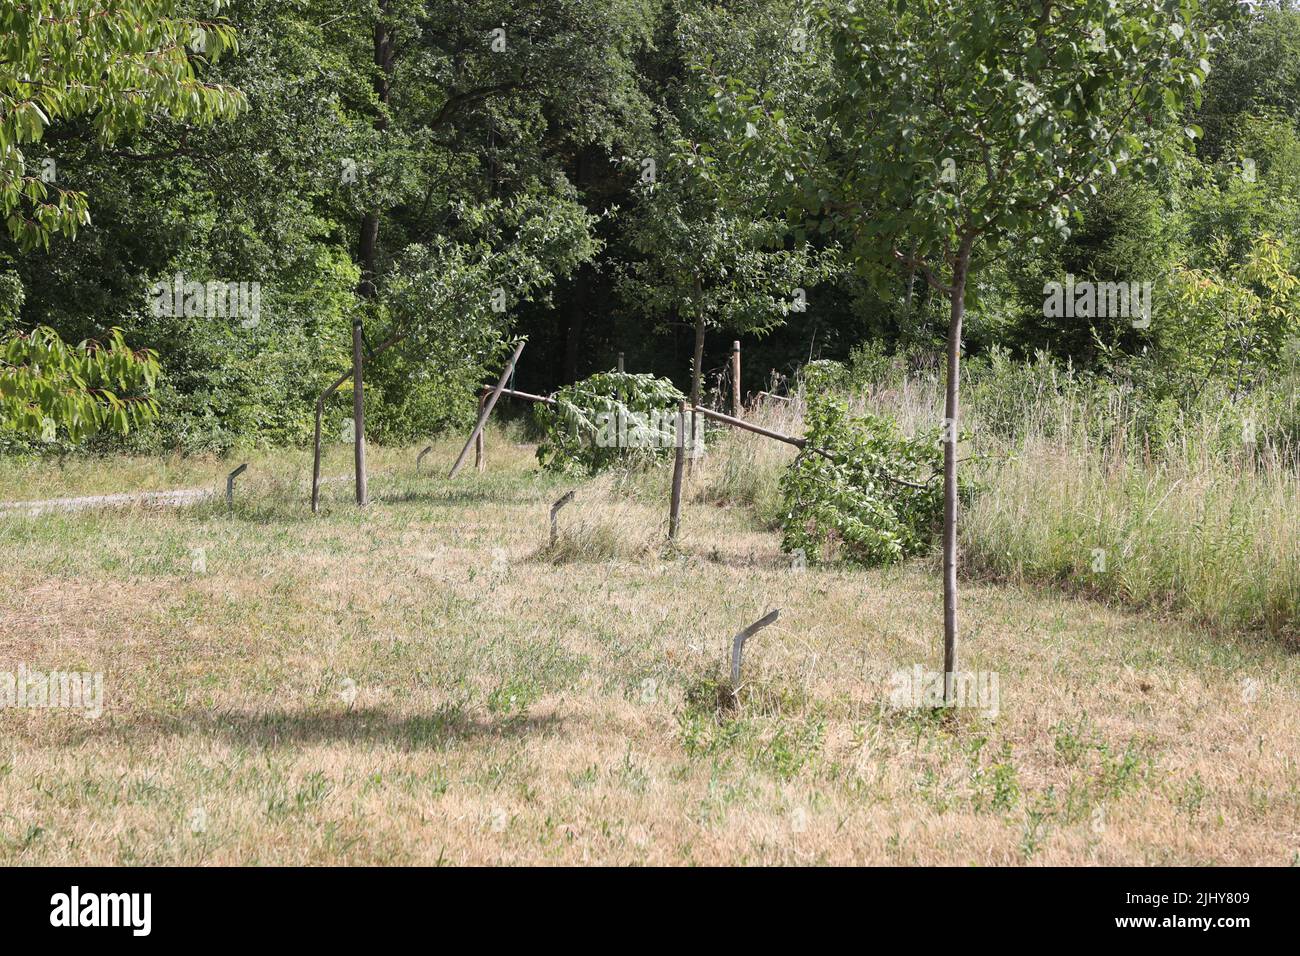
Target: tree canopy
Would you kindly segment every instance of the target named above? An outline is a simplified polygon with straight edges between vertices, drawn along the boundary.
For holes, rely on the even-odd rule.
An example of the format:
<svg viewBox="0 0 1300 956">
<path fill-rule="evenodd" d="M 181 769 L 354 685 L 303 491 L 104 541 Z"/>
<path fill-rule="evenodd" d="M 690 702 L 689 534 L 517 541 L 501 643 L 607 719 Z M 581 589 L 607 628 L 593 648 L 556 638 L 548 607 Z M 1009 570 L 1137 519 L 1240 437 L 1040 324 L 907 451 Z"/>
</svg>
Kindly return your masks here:
<svg viewBox="0 0 1300 956">
<path fill-rule="evenodd" d="M 967 245 L 961 343 L 966 354 L 1050 352 L 1085 369 L 1135 382 L 1163 400 L 1183 401 L 1216 380 L 1256 388 L 1286 357 L 1297 326 L 1286 291 L 1297 270 L 1300 180 L 1300 16 L 1292 7 L 1191 1 L 879 0 L 562 0 L 335 3 L 44 0 L 7 5 L 0 16 L 0 192 L 7 224 L 0 241 L 0 312 L 12 380 L 34 381 L 32 343 L 58 340 L 85 362 L 103 350 L 158 363 L 119 397 L 145 416 L 113 440 L 137 448 L 210 449 L 307 441 L 316 397 L 352 363 L 352 321 L 363 322 L 367 431 L 375 440 L 406 440 L 462 422 L 474 412 L 473 392 L 510 338 L 528 336 L 519 386 L 545 392 L 615 365 L 670 377 L 684 390 L 743 339 L 745 392 L 816 359 L 844 359 L 865 345 L 930 361 L 948 348 L 955 264 Z M 1150 323 L 1108 314 L 1050 314 L 1044 289 L 1068 282 L 1151 282 Z M 257 287 L 259 315 L 155 315 L 149 290 L 180 277 L 182 284 Z M 44 444 L 63 404 L 27 404 L 7 415 L 7 442 Z M 121 432 L 108 398 L 100 411 L 77 419 Z M 53 447 L 74 444 L 74 429 L 57 427 Z M 342 398 L 325 406 L 336 436 Z"/>
</svg>

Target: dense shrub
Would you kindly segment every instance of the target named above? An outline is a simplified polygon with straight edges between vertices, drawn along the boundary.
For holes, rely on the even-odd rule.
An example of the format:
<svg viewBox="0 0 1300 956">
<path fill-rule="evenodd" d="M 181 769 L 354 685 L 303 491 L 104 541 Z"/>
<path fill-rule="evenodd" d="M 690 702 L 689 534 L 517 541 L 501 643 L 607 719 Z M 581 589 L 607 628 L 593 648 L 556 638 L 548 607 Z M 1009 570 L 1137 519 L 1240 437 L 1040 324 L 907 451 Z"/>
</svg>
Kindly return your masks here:
<svg viewBox="0 0 1300 956">
<path fill-rule="evenodd" d="M 596 374 L 559 390 L 554 396 L 554 405 L 535 405 L 535 417 L 544 434 L 536 455 L 545 468 L 557 471 L 583 471 L 592 475 L 615 464 L 651 460 L 669 455 L 675 447 L 675 415 L 684 396 L 669 380 L 646 374 L 610 372 Z"/>
<path fill-rule="evenodd" d="M 929 549 L 942 515 L 942 452 L 936 429 L 913 438 L 904 437 L 894 420 L 876 415 L 851 416 L 845 402 L 824 392 L 810 392 L 805 417 L 808 448 L 795 460 L 781 480 L 784 503 L 782 546 L 787 552 L 801 552 L 810 561 L 842 560 L 862 565 L 885 565 Z"/>
</svg>

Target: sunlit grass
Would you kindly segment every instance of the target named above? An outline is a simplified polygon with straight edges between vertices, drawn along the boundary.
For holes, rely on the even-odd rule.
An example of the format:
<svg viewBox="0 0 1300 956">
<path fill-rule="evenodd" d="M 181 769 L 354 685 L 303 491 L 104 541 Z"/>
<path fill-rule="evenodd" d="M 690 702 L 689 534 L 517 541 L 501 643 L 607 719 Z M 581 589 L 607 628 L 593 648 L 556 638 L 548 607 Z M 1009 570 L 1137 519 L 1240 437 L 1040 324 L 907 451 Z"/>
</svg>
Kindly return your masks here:
<svg viewBox="0 0 1300 956">
<path fill-rule="evenodd" d="M 415 449 L 373 449 L 372 507 L 358 510 L 346 482 L 329 486 L 320 516 L 308 511 L 309 458 L 299 451 L 268 457 L 241 482 L 232 514 L 218 500 L 180 509 L 118 509 L 0 519 L 0 670 L 74 668 L 104 673 L 104 716 L 31 709 L 0 709 L 0 861 L 13 864 L 336 863 L 1292 863 L 1300 787 L 1294 713 L 1300 659 L 1278 642 L 1139 615 L 1046 589 L 973 581 L 964 588 L 964 668 L 1001 675 L 998 718 L 890 708 L 890 674 L 941 661 L 939 588 L 925 563 L 879 571 L 799 568 L 777 550 L 777 536 L 744 505 L 747 461 L 777 469 L 785 446 L 721 437 L 692 471 L 678 543 L 667 546 L 668 466 L 586 482 L 537 471 L 532 448 L 494 430 L 485 473 L 444 477 L 460 441 L 440 441 L 416 476 Z M 739 687 L 727 681 L 730 637 L 775 606 L 782 618 L 750 641 Z M 104 460 L 95 490 L 119 490 L 138 465 Z M 558 551 L 549 548 L 551 502 L 576 487 L 576 500 L 560 513 Z"/>
</svg>

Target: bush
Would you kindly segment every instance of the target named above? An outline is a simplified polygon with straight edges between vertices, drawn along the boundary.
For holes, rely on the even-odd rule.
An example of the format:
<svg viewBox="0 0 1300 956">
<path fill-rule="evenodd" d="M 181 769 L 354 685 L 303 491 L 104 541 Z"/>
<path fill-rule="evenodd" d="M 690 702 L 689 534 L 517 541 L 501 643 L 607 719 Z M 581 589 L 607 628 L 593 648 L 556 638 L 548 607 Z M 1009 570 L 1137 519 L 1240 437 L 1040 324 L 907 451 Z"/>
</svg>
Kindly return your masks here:
<svg viewBox="0 0 1300 956">
<path fill-rule="evenodd" d="M 817 392 L 809 395 L 806 418 L 808 444 L 780 481 L 784 500 L 782 548 L 789 552 L 801 551 L 811 561 L 841 560 L 868 566 L 889 564 L 929 549 L 942 519 L 942 452 L 936 429 L 911 439 L 904 436 L 894 420 L 875 415 L 850 416 L 844 401 Z"/>
<path fill-rule="evenodd" d="M 535 405 L 535 417 L 545 436 L 537 449 L 538 460 L 550 471 L 582 471 L 593 475 L 615 464 L 652 460 L 669 455 L 675 447 L 675 419 L 679 404 L 686 397 L 667 379 L 647 374 L 609 372 L 597 374 L 557 391 L 554 406 Z"/>
</svg>

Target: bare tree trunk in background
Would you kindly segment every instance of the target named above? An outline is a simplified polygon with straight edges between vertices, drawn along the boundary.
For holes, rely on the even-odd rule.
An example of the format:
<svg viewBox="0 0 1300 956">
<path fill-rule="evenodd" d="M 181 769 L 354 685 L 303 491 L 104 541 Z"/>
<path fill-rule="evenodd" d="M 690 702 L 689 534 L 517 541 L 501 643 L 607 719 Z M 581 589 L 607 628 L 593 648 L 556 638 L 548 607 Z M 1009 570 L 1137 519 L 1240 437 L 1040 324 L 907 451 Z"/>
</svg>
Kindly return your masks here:
<svg viewBox="0 0 1300 956">
<path fill-rule="evenodd" d="M 943 428 L 944 470 L 943 584 L 944 600 L 944 705 L 955 704 L 955 676 L 959 666 L 958 651 L 957 531 L 958 513 L 957 444 L 959 427 L 960 361 L 962 327 L 964 315 L 964 295 L 971 250 L 972 240 L 966 238 L 959 248 L 954 264 L 951 291 L 951 312 L 947 348 L 945 406 L 945 420 Z"/>
<path fill-rule="evenodd" d="M 732 389 L 732 415 L 737 418 L 743 417 L 740 380 L 741 374 L 741 344 L 737 339 L 733 344 L 731 367 Z"/>
<path fill-rule="evenodd" d="M 585 303 L 582 296 L 574 294 L 569 304 L 563 370 L 563 380 L 566 384 L 578 381 L 578 368 L 585 322 Z"/>
<path fill-rule="evenodd" d="M 697 441 L 698 433 L 698 416 L 694 409 L 699 406 L 702 392 L 702 368 L 705 333 L 705 319 L 702 303 L 702 283 L 698 276 L 694 280 L 694 296 L 696 304 L 695 333 L 690 399 L 692 408 L 691 419 L 691 428 L 692 456 L 687 457 L 687 474 L 691 471 L 695 452 L 698 447 Z"/>
<path fill-rule="evenodd" d="M 359 507 L 368 504 L 365 451 L 364 414 L 364 339 L 361 315 L 353 322 L 353 390 L 354 457 L 356 498 Z M 380 222 L 380 210 L 371 208 L 363 216 L 359 227 L 358 257 L 362 275 L 356 293 L 363 303 L 372 300 L 376 295 L 377 245 Z M 391 35 L 384 18 L 388 13 L 389 0 L 380 0 L 379 16 L 374 29 L 374 63 L 381 68 L 375 78 L 375 90 L 382 107 L 390 102 L 390 79 L 393 69 L 393 53 Z M 372 125 L 381 133 L 388 128 L 387 115 L 381 111 Z"/>
<path fill-rule="evenodd" d="M 354 320 L 352 332 L 353 362 L 353 390 L 354 448 L 354 460 L 357 504 L 363 507 L 368 504 L 368 498 L 364 433 L 363 370 L 363 341 L 362 322 L 359 317 Z"/>
</svg>

